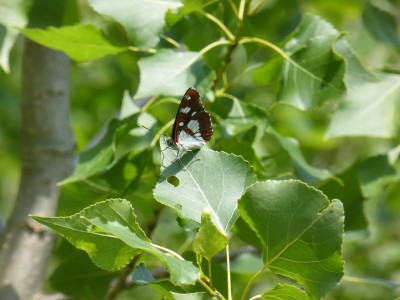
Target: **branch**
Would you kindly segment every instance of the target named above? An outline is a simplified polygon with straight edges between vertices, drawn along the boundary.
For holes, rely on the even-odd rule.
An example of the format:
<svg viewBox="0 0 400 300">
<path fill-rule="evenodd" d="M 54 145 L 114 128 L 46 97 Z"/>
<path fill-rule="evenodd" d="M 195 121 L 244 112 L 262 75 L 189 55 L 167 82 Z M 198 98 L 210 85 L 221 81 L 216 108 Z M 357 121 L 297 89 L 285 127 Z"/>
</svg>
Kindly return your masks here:
<svg viewBox="0 0 400 300">
<path fill-rule="evenodd" d="M 54 51 L 43 47 L 31 41 L 25 40 L 22 69 L 22 99 L 21 103 L 22 121 L 22 151 L 21 155 L 22 167 L 20 183 L 15 205 L 5 231 L 1 238 L 0 255 L 0 299 L 18 300 L 32 299 L 41 289 L 48 258 L 51 252 L 54 240 L 54 236 L 28 217 L 28 214 L 47 216 L 54 215 L 56 210 L 59 193 L 58 183 L 73 171 L 73 159 L 74 141 L 69 118 L 69 91 L 70 61 L 63 53 Z"/>
</svg>

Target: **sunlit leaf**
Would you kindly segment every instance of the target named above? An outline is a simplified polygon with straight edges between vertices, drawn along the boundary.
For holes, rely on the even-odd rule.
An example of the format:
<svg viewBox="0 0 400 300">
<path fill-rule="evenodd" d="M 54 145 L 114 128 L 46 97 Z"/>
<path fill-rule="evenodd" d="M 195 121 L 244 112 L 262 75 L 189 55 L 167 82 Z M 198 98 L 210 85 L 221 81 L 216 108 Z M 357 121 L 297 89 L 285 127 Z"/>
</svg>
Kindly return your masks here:
<svg viewBox="0 0 400 300">
<path fill-rule="evenodd" d="M 163 138 L 161 145 L 163 152 L 163 163 L 166 167 L 162 170 L 161 177 L 154 191 L 154 196 L 158 201 L 175 209 L 183 217 L 194 221 L 200 223 L 203 210 L 207 207 L 210 211 L 212 220 L 219 230 L 226 235 L 229 231 L 237 218 L 237 202 L 247 187 L 255 181 L 255 177 L 250 166 L 240 157 L 230 154 L 208 150 L 192 151 L 187 153 L 176 159 L 176 153 L 171 149 L 167 149 Z M 171 178 L 177 178 L 177 185 L 175 186 L 169 182 Z"/>
<path fill-rule="evenodd" d="M 172 50 L 161 50 L 154 55 L 144 58 L 139 61 L 140 75 L 140 84 L 135 98 L 147 97 L 159 94 L 178 96 L 182 96 L 188 88 L 192 86 L 197 88 L 200 92 L 207 90 L 211 84 L 214 74 L 203 62 L 200 58 L 200 54 L 196 52 L 180 52 Z"/>
<path fill-rule="evenodd" d="M 104 36 L 101 31 L 92 25 L 77 25 L 73 26 L 67 26 L 59 28 L 50 27 L 46 29 L 31 29 L 33 28 L 20 29 L 21 33 L 30 39 L 51 49 L 63 51 L 74 60 L 81 62 L 99 58 L 108 55 L 116 54 L 127 50 L 127 48 L 115 46 L 108 41 Z"/>
<path fill-rule="evenodd" d="M 180 259 L 162 251 L 150 242 L 141 229 L 136 221 L 136 216 L 131 205 L 128 201 L 121 199 L 111 199 L 91 206 L 74 215 L 67 217 L 43 217 L 33 216 L 35 220 L 51 228 L 65 238 L 73 245 L 77 248 L 86 251 L 94 263 L 101 268 L 112 271 L 119 269 L 126 265 L 136 255 L 142 252 L 146 252 L 155 256 L 165 263 L 170 272 L 172 281 L 177 284 L 193 284 L 197 279 L 199 275 L 198 270 L 190 262 Z"/>
<path fill-rule="evenodd" d="M 306 15 L 299 26 L 285 45 L 284 49 L 291 57 L 294 63 L 286 60 L 283 67 L 283 79 L 284 81 L 281 93 L 281 101 L 288 103 L 302 109 L 308 109 L 318 107 L 331 101 L 335 101 L 345 90 L 343 79 L 345 71 L 345 67 L 343 59 L 333 51 L 333 47 L 341 35 L 332 25 L 318 17 L 314 16 Z"/>
<path fill-rule="evenodd" d="M 207 6 L 214 3 L 218 2 L 218 0 L 206 0 L 208 1 L 200 0 L 185 0 L 183 6 L 182 6 L 176 11 L 168 11 L 166 17 L 166 21 L 168 26 L 170 27 L 172 26 L 184 17 L 189 14 L 198 11 L 200 11 Z"/>
<path fill-rule="evenodd" d="M 329 201 L 326 196 L 319 191 L 295 180 L 286 181 L 269 181 L 256 183 L 248 188 L 245 194 L 239 201 L 239 210 L 242 217 L 256 233 L 262 242 L 263 246 L 263 253 L 264 267 L 275 273 L 290 277 L 305 287 L 306 293 L 315 298 L 320 298 L 337 285 L 343 275 L 343 262 L 341 258 L 341 252 L 344 220 L 342 204 L 337 200 Z"/>
<path fill-rule="evenodd" d="M 27 24 L 28 20 L 28 9 L 31 1 L 21 0 L 15 0 L 11 1 L 5 0 L 0 0 L 0 24 L 4 25 L 4 28 L 0 28 L 0 65 L 3 70 L 7 73 L 9 72 L 9 54 L 16 40 L 19 33 L 16 27 L 23 27 Z"/>
<path fill-rule="evenodd" d="M 193 251 L 210 261 L 213 257 L 227 245 L 228 241 L 227 236 L 221 233 L 214 224 L 211 219 L 210 211 L 207 209 L 205 209 L 201 217 L 201 224 L 198 232 L 193 242 Z"/>
<path fill-rule="evenodd" d="M 111 3 L 107 0 L 89 0 L 90 5 L 98 12 L 104 15 L 111 17 L 116 21 L 123 25 L 127 33 L 128 37 L 132 40 L 134 45 L 143 48 L 155 47 L 159 40 L 159 36 L 165 23 L 165 15 L 168 9 L 177 9 L 182 5 L 180 0 L 115 0 Z"/>
<path fill-rule="evenodd" d="M 212 296 L 208 293 L 203 292 L 191 293 L 181 293 L 171 292 L 171 293 L 173 296 L 174 300 L 215 300 L 219 299 L 218 297 L 214 296 Z"/>
<path fill-rule="evenodd" d="M 361 64 L 346 40 L 341 39 L 337 44 L 335 50 L 346 58 L 347 72 L 345 77 L 345 81 L 348 91 L 344 97 L 340 106 L 333 116 L 330 126 L 326 134 L 326 138 L 349 136 L 361 136 L 385 138 L 389 138 L 395 136 L 396 125 L 395 120 L 399 119 L 399 113 L 396 107 L 396 103 L 400 97 L 400 76 L 393 74 L 373 74 L 367 71 Z"/>
<path fill-rule="evenodd" d="M 261 295 L 262 296 L 257 299 L 274 300 L 278 299 L 291 300 L 308 300 L 311 298 L 307 296 L 307 294 L 303 292 L 298 288 L 294 286 L 285 284 L 286 285 L 282 285 L 280 284 L 276 286 L 271 290 Z"/>
</svg>

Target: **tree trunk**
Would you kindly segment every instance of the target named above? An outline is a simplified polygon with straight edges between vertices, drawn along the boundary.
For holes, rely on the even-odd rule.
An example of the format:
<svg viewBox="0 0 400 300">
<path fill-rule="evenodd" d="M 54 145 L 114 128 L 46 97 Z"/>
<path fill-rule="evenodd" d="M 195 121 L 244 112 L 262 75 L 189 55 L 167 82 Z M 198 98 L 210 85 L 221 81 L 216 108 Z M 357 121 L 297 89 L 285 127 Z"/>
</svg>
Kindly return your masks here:
<svg viewBox="0 0 400 300">
<path fill-rule="evenodd" d="M 22 168 L 19 189 L 13 211 L 1 240 L 0 249 L 0 299 L 15 300 L 33 299 L 41 290 L 45 273 L 47 262 L 53 246 L 54 236 L 43 227 L 31 219 L 28 214 L 47 216 L 54 215 L 60 190 L 56 184 L 70 174 L 73 169 L 73 160 L 74 140 L 70 125 L 69 112 L 69 92 L 70 60 L 62 53 L 45 48 L 29 40 L 25 40 L 22 68 L 22 99 L 21 103 L 22 119 Z"/>
</svg>

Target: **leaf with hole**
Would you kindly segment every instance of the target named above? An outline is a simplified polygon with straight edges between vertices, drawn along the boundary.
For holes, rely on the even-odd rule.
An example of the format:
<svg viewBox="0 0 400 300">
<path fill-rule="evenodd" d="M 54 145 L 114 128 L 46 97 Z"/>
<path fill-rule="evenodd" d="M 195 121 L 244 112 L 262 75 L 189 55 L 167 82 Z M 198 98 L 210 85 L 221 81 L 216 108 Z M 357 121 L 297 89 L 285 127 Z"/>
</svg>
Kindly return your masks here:
<svg viewBox="0 0 400 300">
<path fill-rule="evenodd" d="M 255 176 L 249 164 L 240 157 L 222 152 L 218 152 L 204 149 L 187 152 L 177 158 L 176 152 L 166 146 L 165 139 L 161 138 L 161 149 L 163 149 L 163 168 L 160 179 L 154 190 L 154 197 L 160 202 L 173 208 L 178 212 L 180 216 L 194 221 L 200 223 L 203 210 L 207 207 L 210 212 L 212 221 L 221 232 L 226 235 L 229 231 L 237 218 L 237 202 L 247 187 L 255 181 Z M 169 183 L 170 177 L 177 177 L 177 186 Z"/>
</svg>

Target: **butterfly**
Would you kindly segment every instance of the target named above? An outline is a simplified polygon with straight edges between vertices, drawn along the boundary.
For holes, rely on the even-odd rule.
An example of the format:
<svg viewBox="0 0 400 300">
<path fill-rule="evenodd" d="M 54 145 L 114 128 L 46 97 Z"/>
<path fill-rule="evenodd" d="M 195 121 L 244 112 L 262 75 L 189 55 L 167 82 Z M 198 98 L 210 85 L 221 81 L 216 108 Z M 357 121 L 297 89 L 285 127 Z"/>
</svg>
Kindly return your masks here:
<svg viewBox="0 0 400 300">
<path fill-rule="evenodd" d="M 208 142 L 213 134 L 213 127 L 210 115 L 204 108 L 198 92 L 195 88 L 190 87 L 184 95 L 179 106 L 174 123 L 172 131 L 172 137 L 167 140 L 167 145 L 170 147 L 179 151 L 188 151 L 200 148 Z"/>
</svg>

